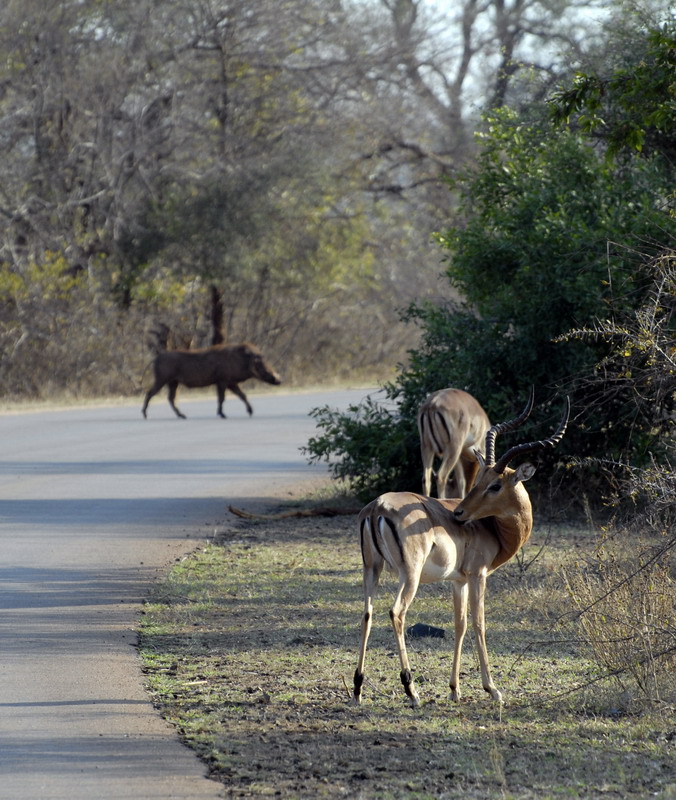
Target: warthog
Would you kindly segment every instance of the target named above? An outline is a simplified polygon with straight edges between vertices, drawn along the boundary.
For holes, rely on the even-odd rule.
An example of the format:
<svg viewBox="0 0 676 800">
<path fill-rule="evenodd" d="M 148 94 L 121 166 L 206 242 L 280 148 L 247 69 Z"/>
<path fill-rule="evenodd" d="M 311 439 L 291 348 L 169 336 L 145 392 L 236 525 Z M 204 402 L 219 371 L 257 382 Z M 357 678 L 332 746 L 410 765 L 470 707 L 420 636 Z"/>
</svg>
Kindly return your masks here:
<svg viewBox="0 0 676 800">
<path fill-rule="evenodd" d="M 238 384 L 250 378 L 254 378 L 278 386 L 282 380 L 266 361 L 258 348 L 249 342 L 231 345 L 223 344 L 195 350 L 165 350 L 158 353 L 153 363 L 155 382 L 146 394 L 142 410 L 143 416 L 147 417 L 147 409 L 150 399 L 161 390 L 163 386 L 168 385 L 168 400 L 173 410 L 179 418 L 185 418 L 175 404 L 176 393 L 179 384 L 192 388 L 216 385 L 218 398 L 218 415 L 224 419 L 223 406 L 226 389 L 230 390 L 244 402 L 250 416 L 254 411 Z"/>
</svg>

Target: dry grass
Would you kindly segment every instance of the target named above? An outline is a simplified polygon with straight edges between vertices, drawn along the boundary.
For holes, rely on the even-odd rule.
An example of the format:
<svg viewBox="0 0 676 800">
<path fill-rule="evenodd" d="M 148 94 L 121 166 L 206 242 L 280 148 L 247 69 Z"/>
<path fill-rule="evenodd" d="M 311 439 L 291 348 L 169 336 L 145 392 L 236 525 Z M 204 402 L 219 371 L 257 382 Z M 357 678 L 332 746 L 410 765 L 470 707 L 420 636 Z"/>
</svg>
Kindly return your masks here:
<svg viewBox="0 0 676 800">
<path fill-rule="evenodd" d="M 600 671 L 580 647 L 573 621 L 575 610 L 559 568 L 592 547 L 595 536 L 585 530 L 557 528 L 540 557 L 525 570 L 512 562 L 489 579 L 487 618 L 489 650 L 494 678 L 507 700 L 501 712 L 483 692 L 470 635 L 465 646 L 461 703 L 450 703 L 448 685 L 452 651 L 451 594 L 449 586 L 423 587 L 411 610 L 407 623 L 425 622 L 447 628 L 447 639 L 414 639 L 409 652 L 423 704 L 416 712 L 406 706 L 387 611 L 395 584 L 388 578 L 379 597 L 367 661 L 364 705 L 357 709 L 348 703 L 348 689 L 355 666 L 362 609 L 360 563 L 354 516 L 258 522 L 223 521 L 219 539 L 175 566 L 146 607 L 141 632 L 141 648 L 150 689 L 159 708 L 223 783 L 226 797 L 337 798 L 538 798 L 676 798 L 676 728 L 672 708 L 662 705 L 630 714 L 612 684 L 595 683 Z M 543 530 L 535 533 L 529 552 L 535 553 L 544 537 Z"/>
<path fill-rule="evenodd" d="M 571 597 L 579 611 L 580 626 L 597 663 L 620 687 L 625 697 L 636 694 L 639 701 L 657 704 L 676 701 L 674 674 L 676 666 L 676 586 L 671 576 L 667 560 L 658 558 L 665 548 L 657 548 L 657 554 L 632 545 L 626 545 L 620 550 L 621 559 L 601 551 L 592 562 L 584 567 L 579 565 L 566 569 L 564 573 Z"/>
</svg>

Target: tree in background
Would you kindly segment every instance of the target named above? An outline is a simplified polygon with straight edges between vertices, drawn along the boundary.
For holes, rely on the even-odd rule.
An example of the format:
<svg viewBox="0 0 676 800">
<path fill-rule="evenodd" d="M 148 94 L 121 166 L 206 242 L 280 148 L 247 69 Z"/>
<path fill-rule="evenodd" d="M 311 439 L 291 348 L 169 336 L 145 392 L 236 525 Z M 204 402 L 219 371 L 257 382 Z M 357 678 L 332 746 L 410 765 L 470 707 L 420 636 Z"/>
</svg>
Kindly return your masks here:
<svg viewBox="0 0 676 800">
<path fill-rule="evenodd" d="M 189 0 L 56 3 L 9 1 L 0 7 L 0 154 L 0 258 L 8 275 L 26 279 L 40 263 L 55 282 L 53 263 L 64 265 L 63 289 L 72 275 L 83 275 L 74 303 L 88 293 L 95 316 L 81 331 L 115 330 L 118 314 L 127 348 L 142 337 L 146 318 L 157 313 L 186 328 L 180 338 L 202 339 L 209 285 L 217 284 L 224 296 L 230 336 L 270 336 L 260 344 L 275 357 L 292 359 L 300 376 L 316 364 L 315 342 L 323 342 L 324 372 L 354 365 L 385 371 L 406 352 L 403 343 L 413 338 L 392 309 L 438 291 L 439 254 L 429 235 L 456 212 L 443 181 L 473 159 L 472 133 L 480 106 L 523 95 L 527 76 L 536 73 L 549 82 L 564 67 L 563 44 L 579 54 L 585 50 L 585 25 L 570 23 L 576 0 L 463 1 L 445 16 L 424 0 L 371 0 L 367 3 L 253 0 L 245 5 L 219 0 Z M 6 324 L 1 333 L 13 358 L 46 335 L 36 315 L 16 315 L 17 296 L 3 295 Z M 120 349 L 119 336 L 106 345 Z M 3 365 L 8 382 L 12 364 Z"/>
<path fill-rule="evenodd" d="M 554 93 L 551 99 L 554 119 L 561 123 L 573 124 L 591 137 L 601 141 L 609 158 L 619 159 L 639 154 L 646 158 L 655 157 L 667 170 L 671 168 L 676 152 L 676 114 L 674 80 L 676 69 L 676 28 L 673 21 L 648 30 L 645 36 L 638 39 L 634 36 L 627 42 L 631 31 L 620 31 L 619 39 L 632 46 L 628 49 L 619 46 L 610 51 L 611 59 L 604 72 L 577 72 L 571 86 Z"/>
</svg>

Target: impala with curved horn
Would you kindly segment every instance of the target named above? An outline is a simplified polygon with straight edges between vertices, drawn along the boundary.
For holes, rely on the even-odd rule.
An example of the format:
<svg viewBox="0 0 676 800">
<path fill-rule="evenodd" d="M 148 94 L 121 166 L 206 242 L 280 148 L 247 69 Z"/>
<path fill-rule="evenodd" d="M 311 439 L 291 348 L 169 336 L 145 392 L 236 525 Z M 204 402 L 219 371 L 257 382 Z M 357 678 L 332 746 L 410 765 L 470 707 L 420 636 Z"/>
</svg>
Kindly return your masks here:
<svg viewBox="0 0 676 800">
<path fill-rule="evenodd" d="M 454 656 L 450 684 L 453 700 L 460 699 L 459 677 L 462 646 L 467 627 L 468 598 L 477 643 L 483 688 L 498 702 L 503 700 L 490 675 L 485 637 L 484 602 L 487 577 L 498 567 L 511 559 L 530 536 L 533 522 L 531 503 L 523 483 L 535 473 L 535 466 L 524 462 L 514 469 L 507 466 L 515 457 L 553 447 L 563 438 L 568 422 L 570 406 L 568 397 L 558 429 L 547 439 L 516 445 L 495 462 L 495 440 L 497 435 L 518 428 L 530 414 L 533 404 L 533 389 L 525 409 L 515 419 L 492 426 L 486 434 L 486 457 L 479 455 L 480 471 L 475 485 L 464 500 L 438 500 L 409 492 L 385 493 L 369 504 L 360 512 L 359 521 L 363 567 L 364 607 L 359 658 L 354 677 L 353 699 L 358 704 L 361 700 L 367 642 L 372 624 L 373 598 L 383 567 L 387 567 L 398 575 L 399 587 L 390 615 L 396 639 L 401 669 L 401 680 L 412 707 L 419 706 L 419 697 L 413 682 L 404 639 L 405 617 L 420 584 L 450 580 L 453 585 L 455 636 Z"/>
</svg>

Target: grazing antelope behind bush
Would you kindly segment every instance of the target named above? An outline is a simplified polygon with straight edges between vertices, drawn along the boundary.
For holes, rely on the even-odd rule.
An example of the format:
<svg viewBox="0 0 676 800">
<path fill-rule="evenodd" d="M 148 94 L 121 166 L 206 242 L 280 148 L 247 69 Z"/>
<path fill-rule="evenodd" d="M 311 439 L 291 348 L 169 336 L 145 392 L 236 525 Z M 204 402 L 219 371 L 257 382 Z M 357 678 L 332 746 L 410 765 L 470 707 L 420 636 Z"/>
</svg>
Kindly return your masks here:
<svg viewBox="0 0 676 800">
<path fill-rule="evenodd" d="M 568 397 L 561 422 L 553 435 L 547 439 L 513 446 L 496 462 L 494 453 L 497 434 L 515 429 L 525 421 L 533 408 L 533 391 L 521 414 L 512 420 L 492 426 L 486 434 L 485 458 L 478 453 L 480 471 L 475 485 L 463 500 L 439 500 L 409 492 L 385 493 L 364 507 L 358 518 L 363 562 L 364 612 L 362 621 L 360 651 L 354 678 L 353 700 L 360 703 L 367 643 L 372 623 L 373 598 L 384 565 L 398 575 L 399 587 L 390 615 L 396 639 L 401 669 L 400 678 L 412 706 L 419 706 L 419 697 L 412 679 L 404 638 L 405 617 L 420 584 L 450 580 L 453 585 L 455 636 L 454 656 L 450 682 L 453 700 L 460 699 L 459 677 L 462 646 L 467 627 L 467 606 L 468 596 L 478 650 L 483 688 L 498 702 L 503 700 L 490 675 L 485 636 L 484 603 L 487 576 L 513 557 L 530 536 L 533 522 L 530 499 L 523 485 L 535 472 L 533 464 L 523 463 L 513 470 L 507 466 L 516 456 L 555 446 L 565 434 L 570 408 Z"/>
<path fill-rule="evenodd" d="M 282 382 L 279 376 L 266 361 L 258 348 L 247 342 L 233 345 L 221 344 L 201 349 L 191 350 L 164 350 L 158 353 L 153 363 L 155 382 L 146 394 L 142 410 L 143 416 L 147 418 L 147 408 L 151 398 L 161 390 L 163 386 L 168 385 L 168 399 L 171 407 L 180 419 L 186 416 L 176 407 L 175 400 L 178 385 L 182 384 L 191 388 L 216 385 L 218 398 L 218 415 L 224 419 L 223 406 L 226 389 L 230 390 L 244 402 L 249 416 L 254 412 L 246 396 L 238 384 L 250 378 L 255 378 L 277 386 Z"/>
<path fill-rule="evenodd" d="M 480 466 L 473 450 L 483 452 L 484 438 L 490 426 L 490 421 L 485 411 L 473 396 L 461 389 L 450 388 L 437 391 L 427 397 L 420 409 L 417 418 L 423 467 L 423 494 L 429 496 L 431 492 L 431 480 L 434 457 L 442 459 L 437 474 L 437 497 L 444 499 L 450 496 L 448 483 L 452 472 L 455 479 L 456 491 L 452 496 L 462 498 L 473 484 Z"/>
</svg>

